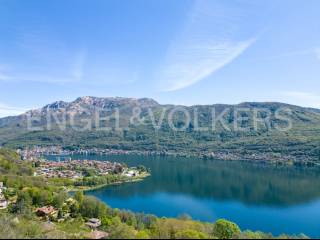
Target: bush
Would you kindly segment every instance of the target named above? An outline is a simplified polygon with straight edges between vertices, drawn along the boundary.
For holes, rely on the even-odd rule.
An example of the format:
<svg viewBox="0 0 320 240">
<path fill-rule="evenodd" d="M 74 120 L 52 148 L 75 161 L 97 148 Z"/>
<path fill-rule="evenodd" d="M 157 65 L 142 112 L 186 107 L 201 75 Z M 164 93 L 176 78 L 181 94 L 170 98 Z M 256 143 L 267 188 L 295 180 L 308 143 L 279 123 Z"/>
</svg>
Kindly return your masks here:
<svg viewBox="0 0 320 240">
<path fill-rule="evenodd" d="M 223 219 L 219 219 L 214 225 L 214 227 L 213 232 L 216 237 L 220 239 L 230 239 L 235 236 L 240 234 L 241 232 L 239 226 L 234 223 L 228 221 Z"/>
<path fill-rule="evenodd" d="M 175 236 L 176 239 L 208 239 L 209 237 L 205 234 L 204 233 L 189 229 L 188 230 L 184 230 L 177 233 Z"/>
<path fill-rule="evenodd" d="M 109 227 L 110 234 L 110 239 L 133 239 L 135 236 L 135 232 L 134 228 L 127 225 L 128 224 L 121 223 L 117 223 L 119 224 L 115 224 Z"/>
<path fill-rule="evenodd" d="M 150 237 L 147 231 L 143 230 L 142 230 L 138 232 L 136 236 L 136 239 L 150 239 Z"/>
<path fill-rule="evenodd" d="M 93 197 L 89 197 L 85 196 L 80 206 L 80 212 L 83 217 L 90 218 L 101 218 L 107 214 L 108 209 L 106 205 L 95 198 Z"/>
</svg>

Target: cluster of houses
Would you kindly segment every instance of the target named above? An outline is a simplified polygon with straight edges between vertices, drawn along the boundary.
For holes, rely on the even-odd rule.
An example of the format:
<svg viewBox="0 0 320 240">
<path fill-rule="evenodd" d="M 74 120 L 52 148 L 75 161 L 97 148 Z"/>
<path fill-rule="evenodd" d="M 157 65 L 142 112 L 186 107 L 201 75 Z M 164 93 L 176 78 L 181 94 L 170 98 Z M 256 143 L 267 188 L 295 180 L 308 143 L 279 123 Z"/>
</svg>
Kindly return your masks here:
<svg viewBox="0 0 320 240">
<path fill-rule="evenodd" d="M 82 173 L 75 170 L 69 169 L 67 165 L 63 162 L 42 162 L 40 166 L 40 167 L 37 168 L 34 174 L 34 176 L 43 176 L 47 178 L 62 178 L 75 179 L 80 178 L 82 177 Z"/>
<path fill-rule="evenodd" d="M 144 155 L 165 155 L 168 153 L 161 151 L 162 152 L 154 151 L 146 151 L 132 150 L 110 149 L 103 149 L 95 148 L 87 149 L 89 148 L 84 149 L 68 150 L 64 149 L 60 146 L 49 146 L 45 147 L 41 146 L 34 146 L 31 148 L 27 148 L 22 150 L 20 149 L 16 151 L 21 155 L 24 160 L 33 160 L 41 158 L 41 156 L 46 155 L 55 155 L 59 157 L 60 156 L 75 155 L 127 155 L 131 154 Z"/>
<path fill-rule="evenodd" d="M 4 194 L 4 192 L 6 189 L 4 186 L 3 182 L 0 182 L 0 210 L 2 209 L 6 209 L 8 206 L 8 202 L 5 197 Z"/>
<path fill-rule="evenodd" d="M 37 169 L 35 173 L 36 176 L 43 176 L 49 178 L 62 178 L 75 179 L 80 178 L 89 171 L 93 171 L 95 175 L 106 175 L 112 173 L 117 173 L 115 174 L 123 173 L 125 168 L 122 164 L 113 162 L 103 161 L 81 160 L 70 160 L 68 161 L 62 161 L 58 162 L 46 161 L 40 162 L 40 166 Z"/>
<path fill-rule="evenodd" d="M 20 154 L 23 160 L 34 161 L 38 160 L 39 159 L 44 155 L 55 155 L 60 154 L 58 155 L 68 154 L 68 151 L 64 151 L 60 146 L 53 146 L 47 147 L 35 146 L 31 148 L 22 149 L 24 150 L 19 149 L 18 148 L 17 153 Z"/>
</svg>

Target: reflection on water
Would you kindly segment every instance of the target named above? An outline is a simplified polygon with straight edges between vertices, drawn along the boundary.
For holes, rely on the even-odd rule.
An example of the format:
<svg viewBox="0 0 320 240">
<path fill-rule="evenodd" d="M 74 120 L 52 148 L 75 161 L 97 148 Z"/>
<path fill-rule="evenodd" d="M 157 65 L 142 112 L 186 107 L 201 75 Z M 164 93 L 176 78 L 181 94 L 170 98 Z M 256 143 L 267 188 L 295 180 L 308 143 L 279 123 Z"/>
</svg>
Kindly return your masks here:
<svg viewBox="0 0 320 240">
<path fill-rule="evenodd" d="M 304 233 L 315 237 L 320 236 L 320 224 L 318 220 L 320 216 L 320 169 L 285 167 L 279 167 L 242 162 L 232 162 L 179 158 L 168 157 L 162 158 L 158 157 L 130 156 L 72 156 L 77 159 L 83 158 L 124 162 L 130 166 L 142 164 L 151 169 L 152 176 L 138 183 L 115 186 L 97 190 L 87 193 L 95 196 L 113 207 L 135 211 L 155 214 L 159 216 L 175 217 L 183 213 L 187 213 L 195 219 L 214 222 L 217 218 L 226 218 L 236 222 L 244 229 L 261 230 L 278 234 L 283 232 L 290 233 Z"/>
</svg>

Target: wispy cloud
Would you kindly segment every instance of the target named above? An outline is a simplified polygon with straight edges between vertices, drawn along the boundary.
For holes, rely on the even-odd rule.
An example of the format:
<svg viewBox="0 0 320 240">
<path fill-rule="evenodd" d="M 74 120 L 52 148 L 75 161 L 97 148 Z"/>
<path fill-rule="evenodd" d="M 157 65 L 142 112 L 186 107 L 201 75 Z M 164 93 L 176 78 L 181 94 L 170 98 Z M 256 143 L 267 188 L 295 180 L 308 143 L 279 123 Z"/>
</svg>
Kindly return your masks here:
<svg viewBox="0 0 320 240">
<path fill-rule="evenodd" d="M 292 91 L 286 91 L 281 94 L 286 98 L 286 99 L 293 103 L 298 105 L 312 107 L 316 108 L 320 108 L 320 95 L 315 94 L 310 92 Z"/>
<path fill-rule="evenodd" d="M 9 106 L 3 103 L 0 103 L 0 118 L 6 117 L 9 116 L 13 116 L 21 114 L 27 111 L 29 109 L 21 108 L 20 108 Z"/>
<path fill-rule="evenodd" d="M 168 91 L 175 91 L 192 85 L 216 72 L 231 62 L 243 53 L 256 39 L 250 39 L 242 42 L 228 42 L 230 41 L 212 43 L 208 43 L 208 45 L 194 46 L 187 47 L 176 55 L 166 67 L 163 73 L 165 77 L 170 84 L 165 90 Z M 186 54 L 188 52 L 191 54 Z"/>
<path fill-rule="evenodd" d="M 173 91 L 185 88 L 192 85 L 213 74 L 227 65 L 237 58 L 245 51 L 256 41 L 258 33 L 256 32 L 243 36 L 239 36 L 237 29 L 241 27 L 240 25 L 244 23 L 247 16 L 245 10 L 238 7 L 231 6 L 230 4 L 215 4 L 219 1 L 202 0 L 204 1 L 197 1 L 182 31 L 172 43 L 168 49 L 164 63 L 157 75 L 161 90 L 166 91 Z"/>
</svg>

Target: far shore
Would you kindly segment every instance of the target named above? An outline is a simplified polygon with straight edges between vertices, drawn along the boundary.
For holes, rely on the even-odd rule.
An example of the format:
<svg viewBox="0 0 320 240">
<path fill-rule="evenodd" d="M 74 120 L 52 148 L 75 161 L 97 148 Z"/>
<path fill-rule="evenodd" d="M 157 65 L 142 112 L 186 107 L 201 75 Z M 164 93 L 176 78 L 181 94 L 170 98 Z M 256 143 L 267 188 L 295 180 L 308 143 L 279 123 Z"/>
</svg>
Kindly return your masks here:
<svg viewBox="0 0 320 240">
<path fill-rule="evenodd" d="M 170 157 L 174 157 L 195 158 L 212 160 L 231 161 L 239 161 L 255 163 L 260 164 L 283 165 L 290 166 L 294 166 L 315 167 L 320 166 L 320 164 L 313 159 L 308 157 L 297 158 L 296 156 L 288 154 L 286 155 L 276 155 L 272 153 L 249 153 L 245 154 L 241 153 L 225 152 L 221 151 L 209 153 L 204 152 L 202 153 L 189 153 L 179 152 L 181 153 L 173 152 L 150 151 L 128 150 L 94 150 L 90 150 L 70 151 L 62 151 L 62 153 L 45 153 L 44 155 L 60 156 L 85 155 L 109 156 L 116 155 L 126 155 L 149 156 Z"/>
</svg>

